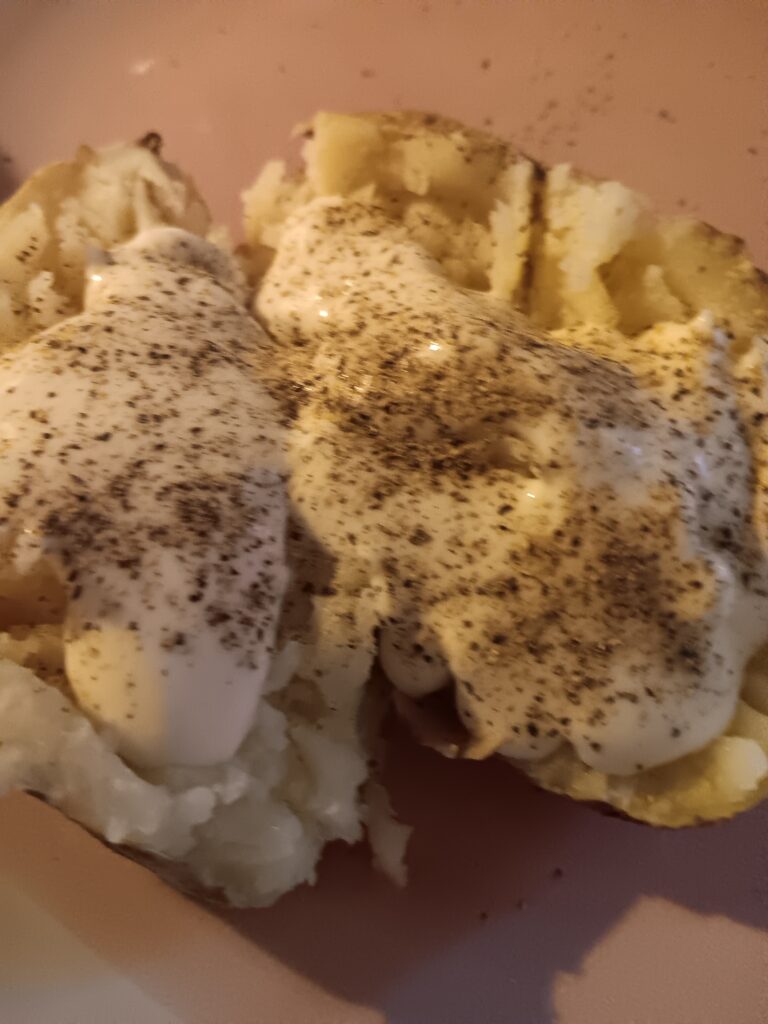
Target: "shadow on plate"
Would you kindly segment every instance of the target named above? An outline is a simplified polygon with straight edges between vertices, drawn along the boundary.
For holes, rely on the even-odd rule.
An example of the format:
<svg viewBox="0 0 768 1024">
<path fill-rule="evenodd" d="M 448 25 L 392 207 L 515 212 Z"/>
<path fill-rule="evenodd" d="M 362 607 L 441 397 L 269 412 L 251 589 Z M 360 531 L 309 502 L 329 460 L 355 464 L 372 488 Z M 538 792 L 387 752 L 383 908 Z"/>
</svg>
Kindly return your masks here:
<svg viewBox="0 0 768 1024">
<path fill-rule="evenodd" d="M 18 177 L 14 170 L 13 159 L 1 145 L 0 148 L 0 203 L 4 202 L 15 191 L 19 184 Z"/>
<path fill-rule="evenodd" d="M 662 831 L 609 817 L 533 788 L 503 762 L 450 763 L 399 734 L 390 753 L 389 786 L 401 817 L 416 826 L 410 850 L 410 884 L 400 891 L 372 871 L 362 850 L 334 847 L 325 855 L 317 887 L 299 889 L 268 910 L 224 913 L 227 923 L 329 991 L 384 1010 L 392 1024 L 423 1024 L 434 1017 L 438 1003 L 440 1024 L 466 1024 L 471 1021 L 548 1024 L 558 1019 L 553 1004 L 554 983 L 561 972 L 577 972 L 594 946 L 641 897 L 661 897 L 703 915 L 718 914 L 754 928 L 768 929 L 768 817 L 764 809 L 720 825 L 686 831 Z"/>
<path fill-rule="evenodd" d="M 641 1020 L 677 1024 L 693 1020 L 687 1000 L 698 993 L 698 1007 L 719 996 L 721 1006 L 694 1019 L 765 1024 L 768 1006 L 727 1014 L 730 998 L 752 999 L 768 948 L 768 805 L 721 826 L 667 833 L 609 817 L 533 789 L 503 762 L 451 763 L 398 735 L 391 746 L 390 787 L 402 817 L 416 825 L 410 856 L 411 881 L 400 891 L 372 870 L 364 850 L 338 846 L 327 852 L 316 887 L 302 887 L 265 911 L 217 913 L 185 899 L 147 871 L 106 848 L 54 810 L 20 793 L 0 801 L 0 870 L 19 883 L 101 957 L 192 1024 L 253 1024 L 252 1007 L 258 1007 L 258 1024 L 380 1023 L 383 1011 L 389 1024 L 568 1024 Z M 684 1010 L 668 1012 L 667 999 L 680 978 Z"/>
</svg>

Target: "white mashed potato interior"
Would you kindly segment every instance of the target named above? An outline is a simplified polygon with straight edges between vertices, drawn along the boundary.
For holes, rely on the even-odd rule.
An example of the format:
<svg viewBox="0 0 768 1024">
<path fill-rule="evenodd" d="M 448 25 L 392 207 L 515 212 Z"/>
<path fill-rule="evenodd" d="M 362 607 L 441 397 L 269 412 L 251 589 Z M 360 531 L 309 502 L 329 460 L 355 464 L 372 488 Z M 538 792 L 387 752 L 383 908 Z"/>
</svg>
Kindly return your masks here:
<svg viewBox="0 0 768 1024">
<path fill-rule="evenodd" d="M 183 863 L 189 870 L 189 881 L 234 905 L 265 905 L 300 883 L 313 880 L 320 850 L 331 838 L 354 842 L 362 836 L 358 790 L 368 771 L 362 753 L 354 744 L 324 732 L 322 723 L 278 710 L 265 700 L 255 726 L 232 762 L 209 768 L 167 768 L 140 776 L 115 753 L 108 736 L 97 732 L 66 696 L 11 660 L 0 661 L 0 792 L 21 788 L 35 792 L 109 842 Z M 270 686 L 283 693 L 301 652 L 292 647 L 275 664 Z"/>
</svg>

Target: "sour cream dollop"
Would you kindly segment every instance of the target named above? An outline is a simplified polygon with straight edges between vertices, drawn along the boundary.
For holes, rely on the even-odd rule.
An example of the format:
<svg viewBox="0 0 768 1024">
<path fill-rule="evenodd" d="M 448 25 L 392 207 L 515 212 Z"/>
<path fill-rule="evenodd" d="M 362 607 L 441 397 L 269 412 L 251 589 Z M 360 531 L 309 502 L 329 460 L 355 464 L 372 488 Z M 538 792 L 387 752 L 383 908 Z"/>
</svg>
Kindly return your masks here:
<svg viewBox="0 0 768 1024">
<path fill-rule="evenodd" d="M 379 622 L 381 661 L 393 684 L 415 699 L 450 685 L 476 757 L 497 750 L 514 758 L 540 758 L 568 741 L 585 763 L 606 772 L 627 774 L 673 760 L 722 734 L 735 708 L 745 663 L 768 634 L 767 558 L 755 517 L 755 478 L 745 415 L 735 388 L 736 360 L 729 335 L 706 314 L 632 339 L 590 327 L 548 335 L 488 295 L 457 287 L 381 208 L 353 200 L 317 199 L 290 216 L 259 295 L 258 308 L 275 342 L 272 392 L 298 411 L 291 455 L 291 494 L 309 528 L 336 559 L 336 581 L 353 588 L 378 579 L 386 593 Z"/>
<path fill-rule="evenodd" d="M 82 709 L 101 727 L 113 732 L 119 752 L 140 763 L 202 765 L 229 760 L 252 725 L 267 671 L 288 574 L 284 554 L 287 506 L 283 436 L 275 405 L 257 379 L 265 334 L 248 314 L 230 257 L 206 241 L 178 229 L 156 228 L 91 265 L 84 312 L 0 358 L 0 540 L 23 570 L 40 559 L 51 560 L 66 589 L 65 658 L 67 678 Z"/>
</svg>

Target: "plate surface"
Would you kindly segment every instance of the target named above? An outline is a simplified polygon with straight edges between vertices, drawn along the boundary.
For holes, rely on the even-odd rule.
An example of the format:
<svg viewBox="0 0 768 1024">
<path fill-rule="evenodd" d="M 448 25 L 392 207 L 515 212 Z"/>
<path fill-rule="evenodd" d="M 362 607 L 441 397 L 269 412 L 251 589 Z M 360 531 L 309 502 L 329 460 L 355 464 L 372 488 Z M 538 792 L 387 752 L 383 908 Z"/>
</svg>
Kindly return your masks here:
<svg viewBox="0 0 768 1024">
<path fill-rule="evenodd" d="M 395 891 L 369 868 L 362 851 L 330 850 L 315 888 L 297 891 L 269 911 L 220 915 L 190 903 L 29 797 L 0 800 L 0 1020 L 17 1024 L 411 1024 L 766 1024 L 768 1008 L 768 807 L 723 825 L 681 833 L 660 832 L 608 818 L 531 789 L 501 764 L 449 764 L 400 738 L 392 754 L 391 784 L 400 815 L 416 825 L 408 890 Z M 237 226 L 239 192 L 267 157 L 290 152 L 289 129 L 319 107 L 346 109 L 405 107 L 437 110 L 507 134 L 544 161 L 569 160 L 598 175 L 615 176 L 644 191 L 667 210 L 689 211 L 746 238 L 758 262 L 768 265 L 766 218 L 768 21 L 763 0 L 508 2 L 329 0 L 187 0 L 1 0 L 0 16 L 0 195 L 41 163 L 68 155 L 82 140 L 97 144 L 160 130 L 169 156 L 194 174 L 218 218 Z"/>
</svg>

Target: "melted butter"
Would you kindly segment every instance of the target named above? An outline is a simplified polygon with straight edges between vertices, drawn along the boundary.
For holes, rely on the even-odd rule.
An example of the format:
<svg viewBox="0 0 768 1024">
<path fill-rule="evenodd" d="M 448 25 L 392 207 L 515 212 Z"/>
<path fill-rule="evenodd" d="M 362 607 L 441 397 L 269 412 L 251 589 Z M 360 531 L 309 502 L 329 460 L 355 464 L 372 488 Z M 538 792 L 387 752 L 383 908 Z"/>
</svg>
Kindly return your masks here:
<svg viewBox="0 0 768 1024">
<path fill-rule="evenodd" d="M 387 593 L 380 616 L 381 663 L 396 686 L 415 697 L 452 684 L 457 707 L 480 755 L 498 749 L 515 758 L 539 758 L 567 740 L 587 765 L 625 774 L 677 758 L 723 732 L 733 712 L 745 662 L 765 638 L 766 562 L 755 520 L 752 457 L 735 388 L 728 338 L 702 316 L 686 327 L 653 331 L 633 341 L 584 329 L 550 336 L 536 333 L 524 318 L 482 294 L 459 289 L 375 206 L 319 199 L 292 216 L 259 296 L 259 312 L 276 340 L 270 386 L 296 421 L 292 450 L 292 498 L 310 530 L 336 559 L 336 585 L 352 587 L 367 579 L 384 579 Z"/>
<path fill-rule="evenodd" d="M 0 360 L 0 538 L 11 539 L 18 568 L 28 568 L 42 558 L 52 563 L 66 588 L 65 659 L 68 679 L 83 710 L 114 735 L 119 751 L 142 763 L 206 764 L 230 759 L 252 724 L 267 668 L 287 575 L 283 550 L 287 508 L 283 446 L 274 404 L 258 382 L 258 363 L 265 336 L 245 310 L 227 257 L 206 242 L 176 229 L 152 229 L 92 269 L 83 314 L 48 331 Z"/>
</svg>

